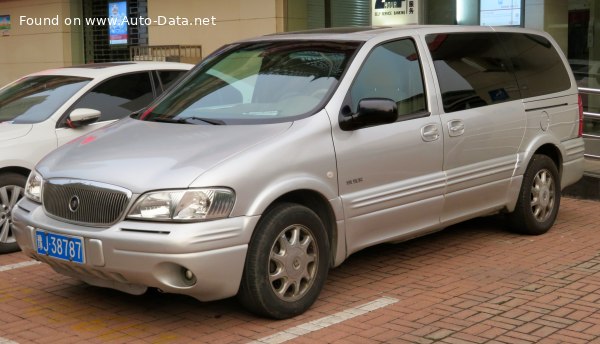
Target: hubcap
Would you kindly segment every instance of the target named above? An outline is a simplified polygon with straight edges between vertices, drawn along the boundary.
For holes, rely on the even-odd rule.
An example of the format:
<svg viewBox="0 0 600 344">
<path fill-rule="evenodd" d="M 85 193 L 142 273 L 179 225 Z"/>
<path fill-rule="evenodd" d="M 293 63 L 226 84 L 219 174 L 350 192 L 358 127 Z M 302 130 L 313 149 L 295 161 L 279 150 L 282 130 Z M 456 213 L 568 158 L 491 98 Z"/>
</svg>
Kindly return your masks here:
<svg viewBox="0 0 600 344">
<path fill-rule="evenodd" d="M 531 193 L 531 209 L 535 219 L 539 222 L 544 222 L 549 218 L 553 211 L 555 203 L 555 183 L 549 171 L 544 169 L 539 171 L 536 175 L 532 184 Z"/>
<path fill-rule="evenodd" d="M 17 202 L 23 195 L 23 188 L 13 185 L 0 187 L 0 244 L 14 243 L 15 239 L 13 235 L 13 227 L 12 220 L 10 213 Z"/>
<path fill-rule="evenodd" d="M 293 302 L 303 297 L 308 291 L 312 285 L 316 276 L 318 261 L 318 249 L 317 244 L 308 228 L 301 225 L 293 225 L 284 229 L 278 237 L 271 248 L 269 260 L 269 279 L 272 289 L 277 296 L 284 301 Z"/>
</svg>

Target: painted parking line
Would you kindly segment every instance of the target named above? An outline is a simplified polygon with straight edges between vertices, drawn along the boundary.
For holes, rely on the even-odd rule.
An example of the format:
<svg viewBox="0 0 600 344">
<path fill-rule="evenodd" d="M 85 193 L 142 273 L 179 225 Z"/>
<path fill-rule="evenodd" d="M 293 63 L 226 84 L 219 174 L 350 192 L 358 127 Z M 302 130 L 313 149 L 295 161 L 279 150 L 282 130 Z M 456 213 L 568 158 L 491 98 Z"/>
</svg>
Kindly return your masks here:
<svg viewBox="0 0 600 344">
<path fill-rule="evenodd" d="M 32 260 L 8 265 L 0 266 L 0 272 L 12 270 L 24 267 L 40 264 L 42 262 Z M 3 343 L 1 337 L 0 339 L 0 344 Z"/>
<path fill-rule="evenodd" d="M 347 309 L 338 313 L 308 322 L 257 340 L 250 343 L 251 344 L 276 344 L 283 343 L 309 333 L 323 329 L 350 319 L 370 312 L 390 305 L 398 302 L 400 300 L 388 297 L 383 297 L 373 301 L 357 307 Z"/>
</svg>

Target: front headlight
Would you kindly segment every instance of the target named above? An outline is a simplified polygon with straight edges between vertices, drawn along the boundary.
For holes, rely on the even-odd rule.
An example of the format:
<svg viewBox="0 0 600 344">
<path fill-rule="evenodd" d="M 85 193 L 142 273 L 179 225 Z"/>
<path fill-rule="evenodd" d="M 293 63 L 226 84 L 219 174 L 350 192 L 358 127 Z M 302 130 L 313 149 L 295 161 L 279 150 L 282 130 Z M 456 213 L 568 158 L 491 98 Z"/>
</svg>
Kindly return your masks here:
<svg viewBox="0 0 600 344">
<path fill-rule="evenodd" d="M 171 190 L 150 192 L 142 195 L 136 202 L 129 213 L 128 218 L 133 219 L 157 221 L 176 221 L 187 222 L 218 219 L 229 216 L 235 202 L 235 195 L 232 190 L 223 188 L 204 188 L 200 189 L 180 190 Z"/>
<path fill-rule="evenodd" d="M 27 180 L 25 187 L 24 195 L 29 199 L 37 203 L 41 203 L 42 194 L 42 190 L 43 180 L 40 174 L 39 174 L 34 169 L 30 174 Z"/>
</svg>

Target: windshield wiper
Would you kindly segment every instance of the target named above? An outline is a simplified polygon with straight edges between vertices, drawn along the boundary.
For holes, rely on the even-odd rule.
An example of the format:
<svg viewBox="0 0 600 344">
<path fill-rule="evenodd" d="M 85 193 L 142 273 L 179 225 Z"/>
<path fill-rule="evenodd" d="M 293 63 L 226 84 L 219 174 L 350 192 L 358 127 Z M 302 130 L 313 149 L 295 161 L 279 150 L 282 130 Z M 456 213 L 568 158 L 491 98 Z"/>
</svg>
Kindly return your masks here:
<svg viewBox="0 0 600 344">
<path fill-rule="evenodd" d="M 227 123 L 223 122 L 225 121 L 212 119 L 197 117 L 192 116 L 192 117 L 181 118 L 177 119 L 161 117 L 157 117 L 151 120 L 158 122 L 175 123 L 186 124 L 190 124 L 190 120 L 194 120 L 204 122 L 213 125 L 224 125 Z"/>
<path fill-rule="evenodd" d="M 204 122 L 209 124 L 216 125 L 224 125 L 226 124 L 224 121 L 220 120 L 204 118 L 192 116 L 193 117 L 188 117 L 179 119 L 176 121 L 179 121 L 181 123 L 189 123 L 189 120 L 195 120 Z"/>
<path fill-rule="evenodd" d="M 181 120 L 171 119 L 173 118 L 160 117 L 155 117 L 157 118 L 153 118 L 151 121 L 159 122 L 172 123 L 184 123 L 179 121 Z"/>
</svg>

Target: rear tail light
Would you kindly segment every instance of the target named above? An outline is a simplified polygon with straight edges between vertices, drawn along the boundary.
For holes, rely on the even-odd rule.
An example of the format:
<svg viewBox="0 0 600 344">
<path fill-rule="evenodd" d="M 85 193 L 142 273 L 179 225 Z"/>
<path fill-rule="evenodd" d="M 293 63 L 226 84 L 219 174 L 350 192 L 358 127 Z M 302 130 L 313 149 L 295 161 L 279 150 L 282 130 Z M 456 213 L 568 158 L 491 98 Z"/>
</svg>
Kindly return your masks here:
<svg viewBox="0 0 600 344">
<path fill-rule="evenodd" d="M 583 106 L 581 94 L 579 94 L 578 97 L 578 104 L 579 116 L 579 120 L 578 137 L 583 137 Z"/>
</svg>

